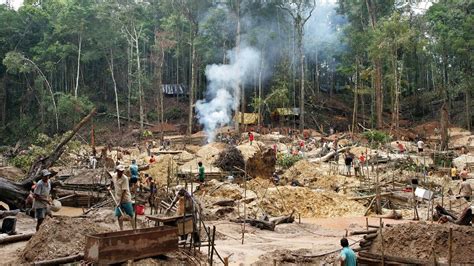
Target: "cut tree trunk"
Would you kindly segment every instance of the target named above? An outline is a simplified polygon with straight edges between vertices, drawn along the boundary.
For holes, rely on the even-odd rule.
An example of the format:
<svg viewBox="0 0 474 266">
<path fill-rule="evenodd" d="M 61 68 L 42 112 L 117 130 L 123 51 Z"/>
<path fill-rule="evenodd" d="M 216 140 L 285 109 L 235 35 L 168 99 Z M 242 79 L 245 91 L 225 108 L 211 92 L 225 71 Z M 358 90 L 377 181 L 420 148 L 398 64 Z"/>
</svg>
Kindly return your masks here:
<svg viewBox="0 0 474 266">
<path fill-rule="evenodd" d="M 85 117 L 73 128 L 72 132 L 59 143 L 53 151 L 52 153 L 45 157 L 40 158 L 35 161 L 31 167 L 25 179 L 20 183 L 14 182 L 10 180 L 0 177 L 0 201 L 4 202 L 12 209 L 23 209 L 25 206 L 25 200 L 29 193 L 32 183 L 40 178 L 39 174 L 41 170 L 50 168 L 57 161 L 64 151 L 66 145 L 75 135 L 96 113 L 96 109 L 94 107 L 89 114 Z"/>
<path fill-rule="evenodd" d="M 234 219 L 230 220 L 231 222 L 240 223 L 244 223 L 244 222 L 261 229 L 267 230 L 274 231 L 275 227 L 276 226 L 274 222 L 265 221 L 263 220 L 251 219 L 247 219 L 237 218 L 239 219 Z"/>
</svg>

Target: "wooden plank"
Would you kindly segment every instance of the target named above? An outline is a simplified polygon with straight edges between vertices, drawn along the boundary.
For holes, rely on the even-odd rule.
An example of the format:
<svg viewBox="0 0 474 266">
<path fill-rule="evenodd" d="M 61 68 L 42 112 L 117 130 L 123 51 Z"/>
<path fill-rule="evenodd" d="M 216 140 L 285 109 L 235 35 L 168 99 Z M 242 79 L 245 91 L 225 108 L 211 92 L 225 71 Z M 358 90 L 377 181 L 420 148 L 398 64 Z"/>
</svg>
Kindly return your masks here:
<svg viewBox="0 0 474 266">
<path fill-rule="evenodd" d="M 178 231 L 177 227 L 162 226 L 142 229 L 104 233 L 86 236 L 85 259 L 89 262 L 101 265 L 110 264 L 150 257 L 159 255 L 174 251 L 178 249 Z"/>
<path fill-rule="evenodd" d="M 421 260 L 408 258 L 404 257 L 398 257 L 386 255 L 383 256 L 387 263 L 388 262 L 392 262 L 410 264 L 416 264 L 420 265 L 421 264 L 426 265 L 424 264 L 429 264 L 429 262 Z M 358 253 L 360 257 L 361 257 L 379 260 L 383 259 L 382 258 L 382 256 L 378 254 L 374 254 L 369 252 L 362 251 Z"/>
</svg>

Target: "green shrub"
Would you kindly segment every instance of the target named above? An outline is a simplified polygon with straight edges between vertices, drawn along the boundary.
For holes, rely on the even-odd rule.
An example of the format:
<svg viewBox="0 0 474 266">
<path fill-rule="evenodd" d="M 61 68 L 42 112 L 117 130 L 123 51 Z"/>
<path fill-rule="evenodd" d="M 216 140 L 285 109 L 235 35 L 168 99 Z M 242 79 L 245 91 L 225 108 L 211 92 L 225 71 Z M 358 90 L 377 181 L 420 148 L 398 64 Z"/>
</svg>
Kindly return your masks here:
<svg viewBox="0 0 474 266">
<path fill-rule="evenodd" d="M 164 119 L 167 120 L 175 120 L 180 118 L 184 115 L 183 114 L 182 110 L 176 107 L 174 107 L 169 110 L 167 110 L 164 114 Z"/>
<path fill-rule="evenodd" d="M 287 169 L 294 165 L 297 162 L 302 159 L 302 157 L 298 155 L 285 154 L 283 155 L 278 155 L 277 161 L 277 165 L 278 165 L 284 169 Z"/>
<path fill-rule="evenodd" d="M 387 133 L 381 131 L 375 130 L 370 130 L 372 131 L 367 131 L 363 133 L 363 135 L 369 142 L 370 143 L 377 143 L 383 144 L 388 142 L 392 139 L 391 138 Z"/>
</svg>

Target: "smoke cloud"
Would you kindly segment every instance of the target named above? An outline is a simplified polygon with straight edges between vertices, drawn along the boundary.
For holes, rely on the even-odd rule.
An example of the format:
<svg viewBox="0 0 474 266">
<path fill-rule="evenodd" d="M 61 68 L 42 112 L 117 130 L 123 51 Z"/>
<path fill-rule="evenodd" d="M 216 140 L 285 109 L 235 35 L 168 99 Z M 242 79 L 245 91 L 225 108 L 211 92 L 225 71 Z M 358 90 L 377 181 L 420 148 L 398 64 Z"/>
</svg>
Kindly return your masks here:
<svg viewBox="0 0 474 266">
<path fill-rule="evenodd" d="M 232 116 L 233 112 L 238 111 L 240 96 L 239 84 L 244 85 L 251 80 L 253 71 L 257 70 L 260 60 L 260 53 L 255 49 L 251 47 L 242 47 L 238 54 L 236 48 L 227 52 L 230 59 L 230 64 L 216 64 L 208 65 L 205 72 L 208 83 L 205 100 L 198 100 L 196 103 L 196 110 L 199 122 L 203 126 L 206 133 L 208 142 L 213 142 L 216 135 L 216 129 L 229 124 L 232 120 Z"/>
</svg>

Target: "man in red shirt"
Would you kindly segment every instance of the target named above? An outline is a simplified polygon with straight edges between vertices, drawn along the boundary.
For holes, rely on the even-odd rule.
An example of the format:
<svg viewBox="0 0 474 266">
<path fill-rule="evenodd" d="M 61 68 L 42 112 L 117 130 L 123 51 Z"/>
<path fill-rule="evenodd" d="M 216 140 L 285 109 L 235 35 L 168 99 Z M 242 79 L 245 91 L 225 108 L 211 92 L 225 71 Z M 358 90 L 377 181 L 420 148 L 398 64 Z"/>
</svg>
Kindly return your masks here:
<svg viewBox="0 0 474 266">
<path fill-rule="evenodd" d="M 250 144 L 251 146 L 254 140 L 254 136 L 252 132 L 248 132 L 249 140 L 250 142 Z"/>
</svg>

